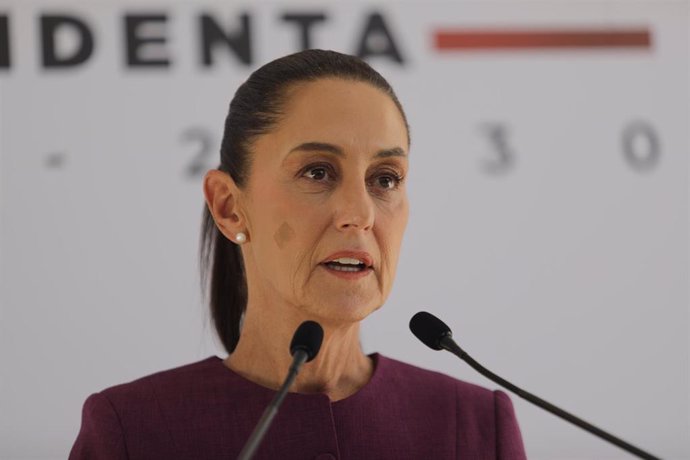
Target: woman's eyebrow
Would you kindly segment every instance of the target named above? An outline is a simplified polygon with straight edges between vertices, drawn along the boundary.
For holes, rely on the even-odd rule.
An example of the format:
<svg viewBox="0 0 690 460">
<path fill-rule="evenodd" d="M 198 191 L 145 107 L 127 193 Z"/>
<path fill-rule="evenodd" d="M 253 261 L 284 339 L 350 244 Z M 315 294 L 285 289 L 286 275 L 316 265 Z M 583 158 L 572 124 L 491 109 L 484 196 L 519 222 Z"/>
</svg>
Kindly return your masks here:
<svg viewBox="0 0 690 460">
<path fill-rule="evenodd" d="M 381 150 L 381 151 L 377 152 L 375 156 L 376 158 L 399 157 L 406 157 L 407 155 L 403 149 L 399 147 L 393 147 L 395 148 Z"/>
<path fill-rule="evenodd" d="M 290 150 L 289 154 L 296 151 L 313 152 L 328 152 L 340 156 L 345 156 L 344 151 L 339 147 L 332 144 L 320 142 L 305 142 Z M 404 150 L 399 147 L 392 147 L 394 148 L 380 150 L 375 154 L 375 158 L 400 157 L 405 157 L 407 156 Z"/>
<path fill-rule="evenodd" d="M 342 149 L 336 145 L 320 142 L 308 142 L 301 144 L 296 147 L 291 149 L 289 153 L 292 153 L 296 151 L 315 152 L 315 151 L 322 152 L 327 152 L 332 153 L 339 156 L 343 156 L 345 155 Z"/>
</svg>

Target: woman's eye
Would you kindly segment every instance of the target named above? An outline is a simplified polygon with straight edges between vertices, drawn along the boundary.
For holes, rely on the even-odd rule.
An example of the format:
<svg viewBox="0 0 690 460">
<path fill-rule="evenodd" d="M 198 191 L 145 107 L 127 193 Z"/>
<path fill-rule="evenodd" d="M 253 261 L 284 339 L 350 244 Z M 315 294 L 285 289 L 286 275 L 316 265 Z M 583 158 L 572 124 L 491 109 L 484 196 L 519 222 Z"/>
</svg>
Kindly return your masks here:
<svg viewBox="0 0 690 460">
<path fill-rule="evenodd" d="M 328 177 L 328 170 L 324 167 L 313 167 L 305 170 L 304 176 L 308 178 L 317 181 L 321 181 Z"/>
<path fill-rule="evenodd" d="M 334 182 L 337 178 L 337 174 L 335 170 L 332 166 L 328 164 L 319 163 L 309 165 L 302 169 L 301 177 L 302 177 L 314 182 L 320 182 L 329 183 Z"/>
<path fill-rule="evenodd" d="M 397 183 L 396 178 L 395 178 L 391 176 L 382 176 L 378 178 L 378 182 L 381 187 L 387 189 L 392 189 L 396 187 Z"/>
<path fill-rule="evenodd" d="M 400 184 L 402 182 L 402 178 L 396 175 L 390 174 L 384 174 L 377 176 L 374 180 L 374 185 L 381 188 L 385 190 L 393 190 L 397 188 Z"/>
</svg>

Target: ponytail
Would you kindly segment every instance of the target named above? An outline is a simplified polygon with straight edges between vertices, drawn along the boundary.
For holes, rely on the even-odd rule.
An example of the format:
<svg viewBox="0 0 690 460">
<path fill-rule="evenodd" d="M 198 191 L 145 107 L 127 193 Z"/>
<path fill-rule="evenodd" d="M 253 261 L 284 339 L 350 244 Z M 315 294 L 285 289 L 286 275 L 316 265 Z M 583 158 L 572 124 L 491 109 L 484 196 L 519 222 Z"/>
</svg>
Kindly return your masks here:
<svg viewBox="0 0 690 460">
<path fill-rule="evenodd" d="M 247 305 L 247 287 L 242 256 L 239 246 L 229 241 L 218 229 L 209 210 L 206 206 L 203 211 L 200 250 L 201 282 L 205 292 L 210 294 L 208 299 L 210 307 L 212 320 L 218 335 L 224 347 L 229 353 L 233 352 L 239 340 L 241 320 Z M 208 279 L 209 270 L 212 277 Z"/>
</svg>

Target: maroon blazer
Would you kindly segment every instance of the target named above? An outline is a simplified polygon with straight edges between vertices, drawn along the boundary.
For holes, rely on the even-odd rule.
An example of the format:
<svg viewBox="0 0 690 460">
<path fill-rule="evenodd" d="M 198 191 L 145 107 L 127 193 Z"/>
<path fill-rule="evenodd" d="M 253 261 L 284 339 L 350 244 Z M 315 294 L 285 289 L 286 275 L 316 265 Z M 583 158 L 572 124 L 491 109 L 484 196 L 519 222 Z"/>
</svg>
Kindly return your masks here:
<svg viewBox="0 0 690 460">
<path fill-rule="evenodd" d="M 353 395 L 333 403 L 326 395 L 289 393 L 256 454 L 257 459 L 526 459 L 523 443 L 510 399 L 503 391 L 492 391 L 437 373 L 374 354 L 375 370 L 370 382 Z M 275 392 L 245 379 L 225 366 L 220 358 L 213 356 L 201 361 L 155 374 L 93 394 L 87 398 L 83 408 L 81 429 L 70 453 L 70 459 L 235 459 Z"/>
</svg>

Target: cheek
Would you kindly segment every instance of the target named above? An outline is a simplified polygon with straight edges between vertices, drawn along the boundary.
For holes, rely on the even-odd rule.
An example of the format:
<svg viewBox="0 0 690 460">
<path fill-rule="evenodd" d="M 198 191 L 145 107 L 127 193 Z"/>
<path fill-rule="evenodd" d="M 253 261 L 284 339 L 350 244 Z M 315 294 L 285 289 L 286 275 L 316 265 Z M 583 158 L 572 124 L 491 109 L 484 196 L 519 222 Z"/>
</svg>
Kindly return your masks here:
<svg viewBox="0 0 690 460">
<path fill-rule="evenodd" d="M 290 200 L 284 196 L 275 198 L 268 209 L 271 216 L 270 233 L 273 242 L 278 250 L 283 253 L 289 253 L 293 256 L 315 246 L 315 240 L 322 231 L 326 214 L 317 206 L 312 205 L 306 200 L 294 199 Z"/>
<path fill-rule="evenodd" d="M 273 238 L 275 242 L 279 249 L 283 249 L 291 240 L 293 240 L 296 234 L 292 226 L 286 222 L 283 222 L 278 229 L 274 232 Z"/>
<path fill-rule="evenodd" d="M 402 239 L 406 228 L 409 212 L 409 206 L 406 195 L 395 203 L 391 203 L 385 210 L 380 211 L 378 223 L 378 237 L 382 258 L 385 265 L 385 272 L 392 278 L 396 271 Z"/>
<path fill-rule="evenodd" d="M 393 249 L 397 250 L 400 244 L 407 225 L 409 213 L 409 203 L 405 194 L 394 202 L 388 203 L 382 208 L 379 217 L 381 225 L 386 234 L 385 238 L 389 247 Z"/>
<path fill-rule="evenodd" d="M 282 273 L 283 281 L 291 284 L 293 290 L 300 286 L 311 271 L 316 257 L 314 253 L 324 228 L 325 213 L 316 206 L 309 205 L 306 200 L 288 199 L 291 195 L 283 192 L 281 196 L 275 196 L 271 203 L 267 208 L 268 213 L 271 217 L 267 224 L 265 237 L 268 248 L 272 248 L 266 255 L 271 258 L 270 265 L 275 267 Z"/>
</svg>

